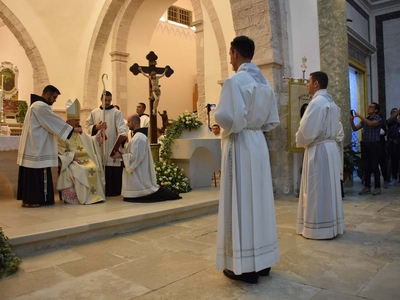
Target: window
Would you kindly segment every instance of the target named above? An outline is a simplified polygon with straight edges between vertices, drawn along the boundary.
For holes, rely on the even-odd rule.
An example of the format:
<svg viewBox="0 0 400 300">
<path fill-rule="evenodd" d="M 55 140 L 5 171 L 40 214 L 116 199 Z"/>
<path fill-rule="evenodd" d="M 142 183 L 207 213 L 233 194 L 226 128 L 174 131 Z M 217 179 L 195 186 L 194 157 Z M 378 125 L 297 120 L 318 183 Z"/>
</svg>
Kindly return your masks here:
<svg viewBox="0 0 400 300">
<path fill-rule="evenodd" d="M 171 6 L 168 10 L 168 21 L 171 21 L 186 25 L 190 27 L 191 26 L 192 16 L 192 12 L 188 10 L 175 6 Z"/>
</svg>

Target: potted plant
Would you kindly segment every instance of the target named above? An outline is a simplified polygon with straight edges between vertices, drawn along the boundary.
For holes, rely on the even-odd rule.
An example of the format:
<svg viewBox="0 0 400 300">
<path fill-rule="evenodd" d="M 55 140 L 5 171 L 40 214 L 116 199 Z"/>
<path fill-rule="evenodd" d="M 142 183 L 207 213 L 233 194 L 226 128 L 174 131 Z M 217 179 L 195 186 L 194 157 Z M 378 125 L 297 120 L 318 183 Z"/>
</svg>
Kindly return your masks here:
<svg viewBox="0 0 400 300">
<path fill-rule="evenodd" d="M 360 155 L 360 152 L 353 149 L 357 147 L 357 143 L 350 143 L 343 148 L 343 180 L 344 182 L 347 178 L 352 179 L 353 177 L 354 171 L 356 171 L 359 178 L 362 179 L 362 163 Z"/>
<path fill-rule="evenodd" d="M 28 109 L 28 106 L 26 102 L 24 101 L 18 101 L 18 111 L 16 117 L 17 117 L 17 121 L 22 124 L 24 123 L 25 116 Z"/>
<path fill-rule="evenodd" d="M 21 262 L 21 259 L 13 252 L 9 243 L 8 242 L 8 238 L 3 232 L 1 226 L 0 228 L 0 278 L 10 275 L 16 272 Z"/>
</svg>

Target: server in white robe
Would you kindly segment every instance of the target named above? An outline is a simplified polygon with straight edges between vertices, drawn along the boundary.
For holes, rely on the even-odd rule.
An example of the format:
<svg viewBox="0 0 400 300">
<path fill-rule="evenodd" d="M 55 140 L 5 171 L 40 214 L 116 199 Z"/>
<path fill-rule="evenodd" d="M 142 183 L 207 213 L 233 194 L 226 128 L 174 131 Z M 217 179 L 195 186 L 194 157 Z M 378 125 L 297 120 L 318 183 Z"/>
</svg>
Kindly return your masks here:
<svg viewBox="0 0 400 300">
<path fill-rule="evenodd" d="M 330 239 L 344 232 L 344 219 L 340 184 L 342 163 L 337 141 L 337 137 L 340 131 L 340 110 L 326 90 L 328 83 L 328 76 L 323 72 L 315 72 L 310 74 L 307 86 L 308 94 L 314 95 L 305 112 L 296 135 L 296 146 L 305 148 L 301 180 L 300 195 L 297 218 L 297 232 L 306 238 L 313 239 Z"/>
<path fill-rule="evenodd" d="M 143 128 L 147 128 L 142 132 L 145 133 L 148 137 L 148 132 L 150 125 L 150 119 L 149 115 L 145 113 L 146 108 L 146 104 L 142 102 L 141 102 L 137 104 L 136 112 L 140 118 L 140 127 Z"/>
<path fill-rule="evenodd" d="M 157 182 L 154 164 L 149 142 L 143 128 L 140 127 L 140 119 L 139 115 L 133 115 L 128 118 L 128 127 L 134 134 L 127 145 L 124 154 L 119 152 L 113 157 L 118 158 L 122 158 L 124 165 L 122 190 L 123 200 L 129 202 L 156 202 L 160 201 L 181 199 L 180 195 L 162 187 L 158 187 Z"/>
<path fill-rule="evenodd" d="M 106 184 L 105 188 L 106 196 L 116 196 L 121 195 L 122 181 L 122 169 L 121 160 L 110 157 L 115 142 L 121 137 L 127 137 L 127 126 L 125 125 L 122 113 L 111 104 L 112 100 L 112 94 L 108 91 L 106 91 L 105 100 L 105 108 L 103 111 L 103 106 L 92 110 L 86 121 L 88 133 L 93 136 L 104 126 L 103 121 L 103 115 L 105 112 L 105 133 L 106 137 L 105 144 L 105 172 Z M 101 102 L 103 98 L 102 94 L 101 98 Z"/>
<path fill-rule="evenodd" d="M 56 87 L 49 85 L 44 88 L 41 96 L 31 94 L 31 104 L 27 111 L 22 131 L 19 148 L 17 162 L 19 167 L 17 199 L 22 201 L 22 207 L 35 207 L 54 204 L 54 192 L 51 171 L 51 167 L 58 167 L 57 139 L 58 137 L 63 140 L 70 139 L 74 129 L 58 116 L 51 110 L 51 106 L 56 100 L 60 92 Z"/>
<path fill-rule="evenodd" d="M 221 91 L 220 100 L 215 112 L 215 120 L 223 128 L 222 139 L 222 155 L 218 228 L 216 268 L 223 271 L 224 275 L 235 280 L 239 280 L 249 283 L 257 283 L 259 275 L 268 276 L 271 267 L 279 261 L 273 189 L 268 148 L 264 133 L 274 128 L 280 123 L 275 96 L 272 88 L 257 66 L 251 62 L 255 50 L 254 42 L 246 36 L 235 37 L 231 43 L 230 54 L 231 63 L 236 73 L 225 80 Z"/>
<path fill-rule="evenodd" d="M 58 148 L 60 163 L 60 172 L 57 184 L 57 190 L 61 191 L 62 199 L 64 202 L 72 204 L 91 204 L 105 201 L 105 196 L 104 189 L 105 181 L 103 169 L 101 162 L 101 151 L 98 139 L 101 135 L 99 131 L 96 136 L 92 137 L 82 131 L 80 124 L 80 104 L 77 99 L 73 102 L 69 99 L 66 104 L 67 118 L 67 123 L 75 129 L 70 140 L 64 141 L 58 138 Z"/>
</svg>

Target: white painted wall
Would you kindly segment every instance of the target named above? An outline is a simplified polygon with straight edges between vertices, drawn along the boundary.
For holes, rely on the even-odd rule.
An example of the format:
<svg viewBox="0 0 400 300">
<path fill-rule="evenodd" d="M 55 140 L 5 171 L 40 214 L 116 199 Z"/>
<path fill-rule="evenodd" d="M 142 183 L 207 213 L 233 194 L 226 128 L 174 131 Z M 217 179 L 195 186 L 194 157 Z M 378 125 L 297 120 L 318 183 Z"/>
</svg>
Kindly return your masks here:
<svg viewBox="0 0 400 300">
<path fill-rule="evenodd" d="M 205 50 L 204 53 L 204 64 L 205 68 L 204 72 L 205 76 L 205 102 L 212 104 L 218 104 L 221 87 L 217 82 L 222 79 L 219 53 L 216 36 L 213 30 L 211 22 L 209 17 L 206 13 L 202 5 L 203 13 L 204 35 L 204 39 L 203 46 Z M 199 107 L 198 110 L 202 109 L 206 110 L 206 107 Z"/>
<path fill-rule="evenodd" d="M 65 1 L 43 0 L 37 0 L 33 1 L 29 0 L 2 0 L 5 5 L 11 10 L 22 23 L 32 38 L 40 53 L 46 67 L 51 83 L 60 89 L 61 93 L 53 107 L 56 109 L 65 109 L 65 104 L 68 98 L 83 98 L 83 82 L 89 44 L 97 17 L 103 5 L 103 1 L 91 0 L 69 0 L 67 5 L 63 5 Z M 20 84 L 26 84 L 21 81 Z"/>
<path fill-rule="evenodd" d="M 192 103 L 194 87 L 197 79 L 196 62 L 196 45 L 195 34 L 192 30 L 163 22 L 158 20 L 164 15 L 169 5 L 164 5 L 157 9 L 157 13 L 154 6 L 147 6 L 141 7 L 142 12 L 133 20 L 129 33 L 127 44 L 127 51 L 130 55 L 128 58 L 128 68 L 135 63 L 137 63 L 142 66 L 147 66 L 148 62 L 145 57 L 150 51 L 154 51 L 158 57 L 157 66 L 162 67 L 168 65 L 174 70 L 174 74 L 168 78 L 164 77 L 160 79 L 161 90 L 161 94 L 158 111 L 167 110 L 169 118 L 176 118 L 185 110 L 193 111 Z M 128 111 L 126 115 L 135 113 L 137 104 L 140 102 L 149 103 L 149 98 L 148 79 L 140 74 L 135 76 L 129 71 L 127 71 L 128 97 Z M 182 8 L 193 10 L 188 3 L 184 1 Z M 145 112 L 150 114 L 149 108 Z"/>
<path fill-rule="evenodd" d="M 370 41 L 370 38 L 368 30 L 368 20 L 367 20 L 354 9 L 351 5 L 346 2 L 346 18 L 352 20 L 352 22 L 347 22 L 347 25 L 356 32 L 367 41 Z"/>
<path fill-rule="evenodd" d="M 398 55 L 400 47 L 400 19 L 394 19 L 383 22 L 384 42 L 385 70 L 386 99 L 386 113 L 388 117 L 390 113 L 390 110 L 395 107 L 400 108 L 400 91 L 399 87 L 400 77 L 400 56 Z"/>
<path fill-rule="evenodd" d="M 30 102 L 30 94 L 33 93 L 33 70 L 31 65 L 26 55 L 24 49 L 20 45 L 15 37 L 7 27 L 3 26 L 4 27 L 0 27 L 0 38 L 1 42 L 0 51 L 0 63 L 6 61 L 13 63 L 17 67 L 19 71 L 18 81 L 19 99 L 27 101 L 28 105 Z"/>
<path fill-rule="evenodd" d="M 318 25 L 317 0 L 305 0 L 301 1 L 295 0 L 285 0 L 285 4 L 287 11 L 290 59 L 290 63 L 292 68 L 291 74 L 283 74 L 287 77 L 302 78 L 302 57 L 307 56 L 307 69 L 305 73 L 305 78 L 308 78 L 309 73 L 320 70 L 319 32 L 318 29 Z"/>
</svg>

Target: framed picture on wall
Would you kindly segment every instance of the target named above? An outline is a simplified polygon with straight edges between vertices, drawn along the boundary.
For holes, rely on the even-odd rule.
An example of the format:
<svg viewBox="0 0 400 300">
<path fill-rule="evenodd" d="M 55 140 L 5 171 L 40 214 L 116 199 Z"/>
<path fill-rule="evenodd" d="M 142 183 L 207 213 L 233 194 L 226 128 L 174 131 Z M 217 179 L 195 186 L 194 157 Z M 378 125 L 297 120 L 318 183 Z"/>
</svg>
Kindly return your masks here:
<svg viewBox="0 0 400 300">
<path fill-rule="evenodd" d="M 0 79 L 1 87 L 3 91 L 3 95 L 4 99 L 10 100 L 12 99 L 17 100 L 18 98 L 18 75 L 19 73 L 18 68 L 11 63 L 9 62 L 2 62 L 0 65 Z"/>
<path fill-rule="evenodd" d="M 301 79 L 295 79 L 291 78 L 289 81 L 289 91 L 288 114 L 288 136 L 289 148 L 288 146 L 290 152 L 303 152 L 305 148 L 296 147 L 296 140 L 295 135 L 299 127 L 300 121 L 308 105 L 312 98 L 312 96 L 308 94 L 305 81 Z"/>
</svg>

